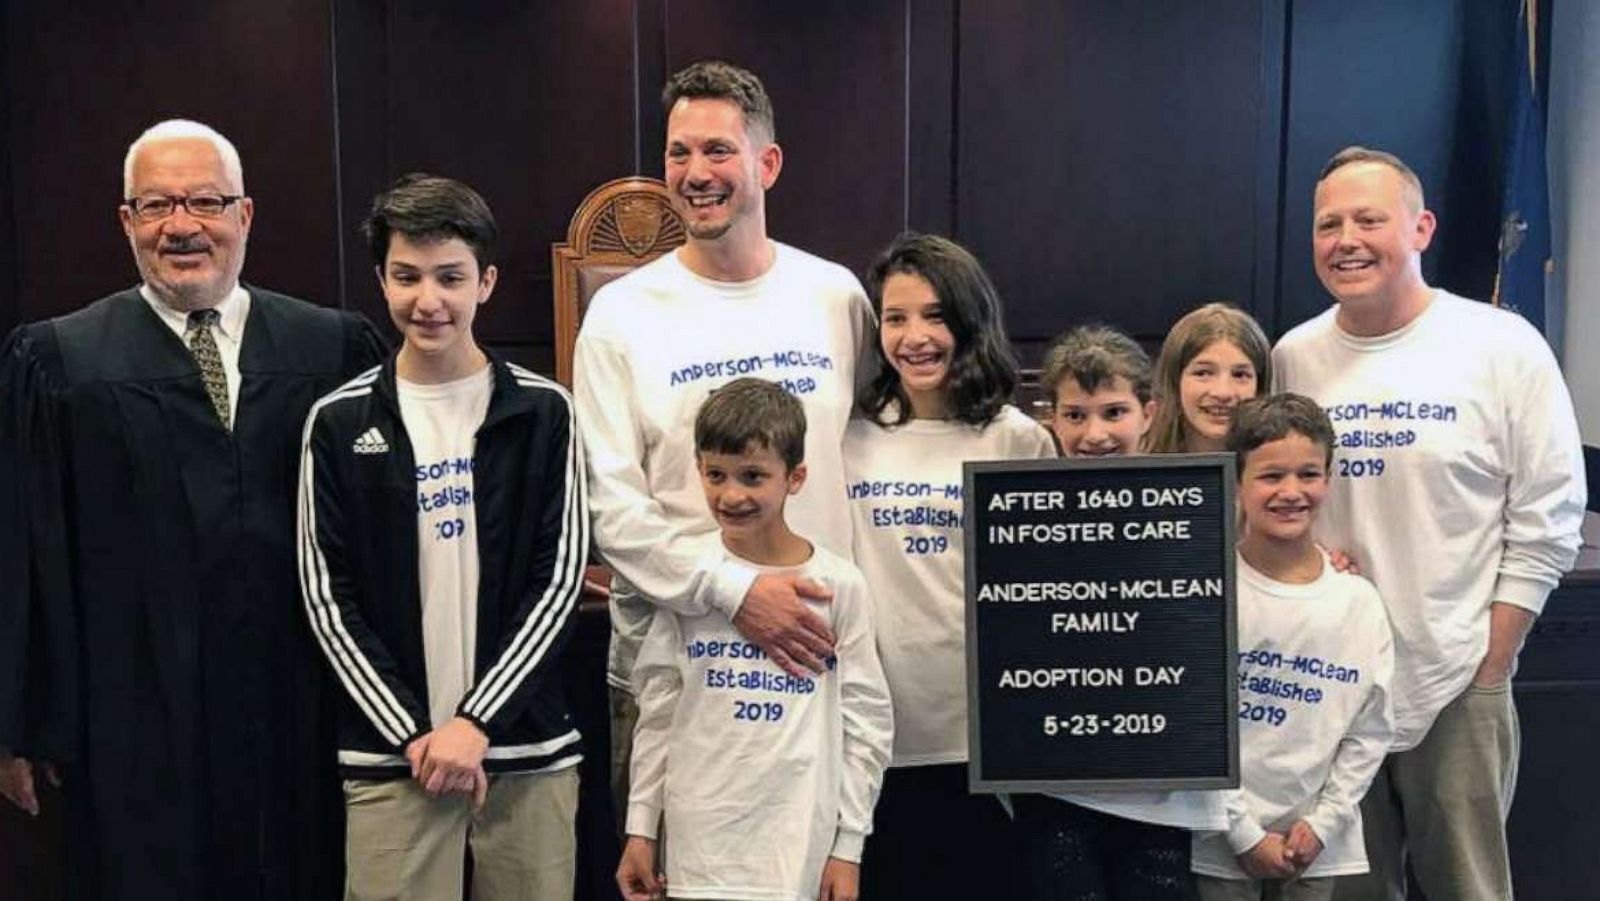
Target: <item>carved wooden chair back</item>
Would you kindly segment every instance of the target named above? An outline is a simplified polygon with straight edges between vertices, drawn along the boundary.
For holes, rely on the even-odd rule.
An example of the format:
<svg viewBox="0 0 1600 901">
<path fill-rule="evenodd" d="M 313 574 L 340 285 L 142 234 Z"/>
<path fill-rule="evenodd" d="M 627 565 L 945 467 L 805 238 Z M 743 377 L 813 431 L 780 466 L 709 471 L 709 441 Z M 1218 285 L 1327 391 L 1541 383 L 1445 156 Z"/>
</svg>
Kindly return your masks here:
<svg viewBox="0 0 1600 901">
<path fill-rule="evenodd" d="M 607 182 L 590 193 L 578 207 L 571 220 L 565 241 L 552 245 L 556 375 L 561 384 L 571 387 L 573 354 L 578 331 L 590 300 L 603 285 L 685 243 L 686 235 L 681 217 L 673 210 L 665 183 L 650 177 L 627 177 Z"/>
</svg>

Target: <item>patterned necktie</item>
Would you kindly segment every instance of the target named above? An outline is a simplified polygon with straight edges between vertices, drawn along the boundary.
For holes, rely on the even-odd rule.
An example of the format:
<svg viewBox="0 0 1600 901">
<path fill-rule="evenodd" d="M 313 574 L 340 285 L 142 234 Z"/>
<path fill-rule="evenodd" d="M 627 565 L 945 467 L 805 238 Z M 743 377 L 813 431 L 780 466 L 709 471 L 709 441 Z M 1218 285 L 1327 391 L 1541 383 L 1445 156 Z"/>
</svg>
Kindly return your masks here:
<svg viewBox="0 0 1600 901">
<path fill-rule="evenodd" d="M 187 343 L 201 373 L 205 387 L 218 417 L 225 430 L 231 431 L 230 407 L 227 377 L 215 339 L 213 330 L 221 316 L 215 309 L 193 310 L 188 314 Z"/>
</svg>

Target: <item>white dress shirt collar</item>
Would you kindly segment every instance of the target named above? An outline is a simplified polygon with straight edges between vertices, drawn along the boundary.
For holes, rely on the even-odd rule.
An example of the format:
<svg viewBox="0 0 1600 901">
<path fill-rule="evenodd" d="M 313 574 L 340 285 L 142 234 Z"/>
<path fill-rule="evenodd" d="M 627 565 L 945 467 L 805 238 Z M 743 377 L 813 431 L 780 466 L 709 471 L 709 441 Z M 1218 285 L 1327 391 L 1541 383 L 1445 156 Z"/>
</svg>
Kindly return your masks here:
<svg viewBox="0 0 1600 901">
<path fill-rule="evenodd" d="M 219 314 L 218 329 L 224 337 L 236 347 L 242 343 L 242 336 L 249 309 L 250 299 L 248 292 L 236 282 L 234 287 L 215 307 Z M 146 284 L 140 284 L 139 293 L 157 314 L 160 319 L 182 339 L 186 339 L 188 313 L 171 308 Z"/>
</svg>

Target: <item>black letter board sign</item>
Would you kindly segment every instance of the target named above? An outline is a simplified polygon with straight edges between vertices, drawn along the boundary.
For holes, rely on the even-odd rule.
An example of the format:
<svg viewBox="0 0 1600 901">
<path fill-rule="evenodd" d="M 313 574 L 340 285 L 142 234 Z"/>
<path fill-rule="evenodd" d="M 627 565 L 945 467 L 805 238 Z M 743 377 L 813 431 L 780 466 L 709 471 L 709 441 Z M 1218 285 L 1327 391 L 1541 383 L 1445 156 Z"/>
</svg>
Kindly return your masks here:
<svg viewBox="0 0 1600 901">
<path fill-rule="evenodd" d="M 1218 789 L 1238 786 L 1235 600 L 1234 458 L 1227 453 L 965 463 L 965 532 L 970 784 L 974 791 L 1069 791 L 1087 789 Z"/>
</svg>

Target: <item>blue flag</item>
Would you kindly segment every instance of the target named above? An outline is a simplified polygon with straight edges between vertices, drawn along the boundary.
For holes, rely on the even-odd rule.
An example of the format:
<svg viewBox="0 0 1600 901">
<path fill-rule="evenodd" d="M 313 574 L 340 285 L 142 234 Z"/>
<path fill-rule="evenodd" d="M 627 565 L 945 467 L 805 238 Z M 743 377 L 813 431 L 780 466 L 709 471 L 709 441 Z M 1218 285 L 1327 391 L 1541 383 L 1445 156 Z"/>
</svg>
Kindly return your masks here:
<svg viewBox="0 0 1600 901">
<path fill-rule="evenodd" d="M 1538 90 L 1536 56 L 1537 0 L 1523 0 L 1517 23 L 1517 50 L 1513 62 L 1515 71 L 1511 127 L 1506 157 L 1495 302 L 1524 316 L 1547 337 L 1545 287 L 1546 271 L 1553 269 L 1548 179 L 1545 144 L 1547 116 Z"/>
</svg>

